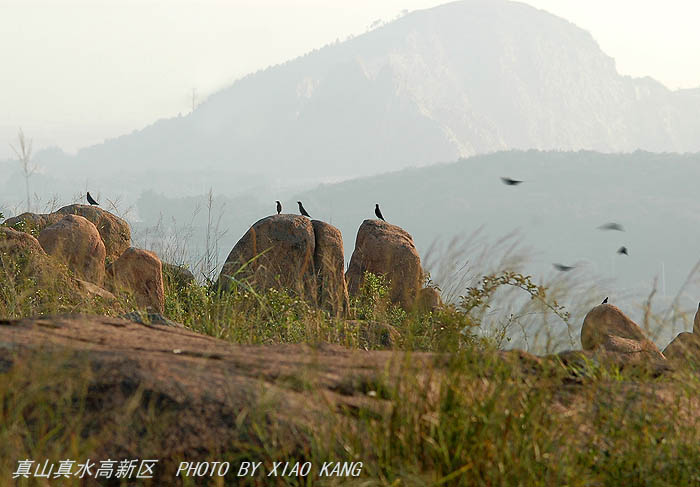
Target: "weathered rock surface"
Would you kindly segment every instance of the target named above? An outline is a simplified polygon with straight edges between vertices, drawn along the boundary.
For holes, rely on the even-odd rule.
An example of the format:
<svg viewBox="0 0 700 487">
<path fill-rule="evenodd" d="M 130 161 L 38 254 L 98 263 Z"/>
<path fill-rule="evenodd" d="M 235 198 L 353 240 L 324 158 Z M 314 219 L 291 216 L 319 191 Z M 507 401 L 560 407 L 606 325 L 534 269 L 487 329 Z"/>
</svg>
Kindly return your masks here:
<svg viewBox="0 0 700 487">
<path fill-rule="evenodd" d="M 224 290 L 231 287 L 231 278 L 238 280 L 245 280 L 256 289 L 263 290 L 270 288 L 292 290 L 312 302 L 317 302 L 317 286 L 314 265 L 315 239 L 312 223 L 308 218 L 302 216 L 287 214 L 268 216 L 256 222 L 236 244 L 227 258 L 220 275 L 218 283 Z"/>
<path fill-rule="evenodd" d="M 74 204 L 59 209 L 55 213 L 64 215 L 71 214 L 82 216 L 93 223 L 96 227 L 104 243 L 108 260 L 113 261 L 117 258 L 131 246 L 131 231 L 127 222 L 111 213 L 98 207 L 89 205 Z"/>
<path fill-rule="evenodd" d="M 286 448 L 309 444 L 306 431 L 320 428 L 325 415 L 355 410 L 361 406 L 380 413 L 386 402 L 367 394 L 390 373 L 394 374 L 401 362 L 389 352 L 370 352 L 325 345 L 313 348 L 302 345 L 241 346 L 192 332 L 180 327 L 154 324 L 142 325 L 119 318 L 92 316 L 58 316 L 49 318 L 0 322 L 0 357 L 3 372 L 30 362 L 34 368 L 44 363 L 53 370 L 65 371 L 72 382 L 81 379 L 87 382 L 84 413 L 93 433 L 99 435 L 98 458 L 142 458 L 152 449 L 160 460 L 156 485 L 173 485 L 175 477 L 172 471 L 184 457 L 189 461 L 209 459 L 218 451 L 231 453 L 231 447 L 246 452 L 253 425 L 271 428 Z M 130 435 L 122 433 L 131 426 L 123 412 L 127 406 L 145 411 L 154 406 L 159 420 L 158 434 L 148 446 L 144 445 L 144 423 L 137 420 Z M 430 354 L 414 353 L 410 357 L 418 370 L 427 368 Z M 52 381 L 46 386 L 60 388 L 62 384 Z M 122 434 L 114 431 L 114 424 L 121 426 Z"/>
<path fill-rule="evenodd" d="M 81 279 L 94 283 L 99 286 L 103 284 L 105 276 L 105 259 L 106 253 L 104 244 L 95 225 L 83 217 L 74 215 L 68 215 L 57 222 L 44 228 L 39 235 L 38 240 L 44 250 L 58 260 L 63 263 Z"/>
<path fill-rule="evenodd" d="M 341 315 L 347 312 L 349 305 L 349 300 L 344 271 L 344 251 L 342 235 L 339 229 L 327 223 L 313 219 L 312 224 L 315 238 L 314 263 L 318 288 L 318 303 L 336 315 Z"/>
<path fill-rule="evenodd" d="M 24 213 L 18 216 L 9 218 L 5 221 L 6 225 L 32 234 L 37 235 L 46 227 L 55 223 L 67 215 L 79 215 L 93 223 L 99 232 L 105 246 L 107 258 L 112 261 L 119 257 L 130 246 L 131 238 L 130 226 L 122 219 L 96 206 L 75 204 L 63 207 L 55 212 L 47 214 Z"/>
<path fill-rule="evenodd" d="M 136 306 L 156 311 L 162 313 L 164 309 L 164 290 L 161 260 L 153 253 L 142 249 L 130 247 L 113 263 L 107 268 L 108 280 L 108 286 L 113 293 L 118 294 L 126 292 L 132 295 Z"/>
<path fill-rule="evenodd" d="M 595 307 L 586 315 L 581 331 L 581 342 L 584 350 L 595 350 L 600 349 L 620 354 L 628 354 L 630 358 L 643 358 L 664 359 L 663 355 L 655 344 L 649 340 L 639 326 L 630 319 L 616 306 L 609 304 L 602 304 Z"/>
<path fill-rule="evenodd" d="M 419 256 L 410 234 L 401 228 L 380 220 L 365 220 L 361 225 L 358 231 L 355 247 L 351 258 L 346 277 L 350 295 L 356 295 L 361 287 L 364 273 L 368 271 L 375 274 L 386 276 L 391 284 L 391 298 L 393 302 L 400 304 L 405 308 L 409 308 L 414 305 L 417 295 L 422 285 L 423 274 Z"/>
<path fill-rule="evenodd" d="M 75 279 L 79 289 L 87 296 L 92 297 L 98 297 L 102 299 L 109 304 L 113 304 L 117 302 L 117 298 L 113 294 L 106 290 L 90 282 L 78 279 Z"/>
<path fill-rule="evenodd" d="M 338 428 L 347 428 L 356 436 L 358 412 L 389 421 L 399 408 L 434 406 L 444 399 L 444 378 L 456 379 L 446 371 L 451 367 L 449 357 L 439 354 L 354 350 L 328 345 L 313 346 L 299 345 L 241 346 L 195 333 L 178 326 L 160 325 L 150 318 L 142 324 L 120 318 L 68 315 L 24 320 L 0 320 L 0 374 L 7 374 L 10 386 L 25 379 L 35 385 L 31 398 L 47 391 L 60 393 L 63 404 L 81 404 L 79 424 L 90 426 L 75 430 L 76 440 L 89 436 L 90 458 L 159 458 L 153 485 L 181 485 L 187 481 L 174 475 L 180 461 L 243 458 L 258 441 L 276 441 L 276 448 L 266 455 L 276 461 L 282 458 L 305 458 L 312 440 L 338 434 Z M 607 389 L 608 381 L 582 381 L 589 362 L 610 352 L 571 352 L 554 357 L 537 357 L 519 350 L 493 352 L 473 350 L 481 372 L 459 384 L 477 397 L 503 398 L 496 388 L 509 386 L 515 381 L 525 381 L 527 389 L 548 398 L 547 407 L 555 422 L 580 420 L 579 432 L 596 431 L 600 417 L 588 411 L 616 411 L 643 403 L 639 418 L 653 408 L 663 411 L 681 401 L 688 404 L 681 412 L 691 415 L 698 409 L 697 399 L 675 381 L 626 380 Z M 638 364 L 660 375 L 671 370 L 665 360 Z M 548 378 L 561 361 L 571 373 L 561 381 Z M 510 365 L 508 379 L 503 383 L 494 372 L 502 373 L 504 362 Z M 64 407 L 53 421 L 61 424 L 68 409 Z M 405 394 L 414 382 L 421 394 Z M 236 484 L 234 468 L 224 482 Z M 264 474 L 253 480 L 264 486 Z M 682 417 L 677 424 L 689 424 Z"/>
<path fill-rule="evenodd" d="M 688 361 L 689 362 L 700 363 L 700 334 L 686 332 L 682 332 L 668 344 L 663 353 L 666 358 L 670 360 Z"/>
</svg>

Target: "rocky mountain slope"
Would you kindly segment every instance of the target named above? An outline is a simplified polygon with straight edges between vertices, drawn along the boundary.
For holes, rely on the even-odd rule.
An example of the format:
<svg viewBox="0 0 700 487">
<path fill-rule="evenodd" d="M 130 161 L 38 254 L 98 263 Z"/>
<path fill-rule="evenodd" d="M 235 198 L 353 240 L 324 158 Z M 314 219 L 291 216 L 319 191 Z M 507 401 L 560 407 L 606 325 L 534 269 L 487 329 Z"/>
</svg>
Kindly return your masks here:
<svg viewBox="0 0 700 487">
<path fill-rule="evenodd" d="M 208 184 L 228 194 L 249 188 L 333 179 L 370 174 L 511 148 L 616 151 L 700 151 L 700 123 L 695 115 L 700 109 L 700 90 L 671 91 L 651 78 L 636 79 L 618 74 L 614 60 L 602 52 L 590 34 L 567 21 L 524 4 L 502 0 L 466 0 L 412 13 L 377 29 L 248 76 L 212 96 L 189 115 L 160 121 L 146 128 L 80 151 L 75 158 L 47 152 L 37 158 L 48 173 L 57 176 L 80 173 L 81 179 L 121 186 L 122 191 L 154 186 L 152 175 L 168 190 L 199 191 Z"/>
</svg>

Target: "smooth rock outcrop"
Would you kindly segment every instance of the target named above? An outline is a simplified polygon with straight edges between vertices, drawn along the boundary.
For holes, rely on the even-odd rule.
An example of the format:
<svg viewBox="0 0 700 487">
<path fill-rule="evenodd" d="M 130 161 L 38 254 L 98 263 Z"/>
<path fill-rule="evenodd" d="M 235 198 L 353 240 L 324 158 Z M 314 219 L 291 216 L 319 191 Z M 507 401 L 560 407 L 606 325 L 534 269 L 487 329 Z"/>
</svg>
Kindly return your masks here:
<svg viewBox="0 0 700 487">
<path fill-rule="evenodd" d="M 44 228 L 57 222 L 67 215 L 77 215 L 87 219 L 95 225 L 105 246 L 107 260 L 114 261 L 130 246 L 131 238 L 130 226 L 122 219 L 96 206 L 75 204 L 63 207 L 53 213 L 45 214 L 24 213 L 6 220 L 5 225 L 37 236 Z"/>
<path fill-rule="evenodd" d="M 584 319 L 581 331 L 581 341 L 583 349 L 587 351 L 600 350 L 622 354 L 628 354 L 630 359 L 634 358 L 665 359 L 663 355 L 655 344 L 649 340 L 639 326 L 630 319 L 616 306 L 609 304 L 602 304 L 591 309 Z"/>
<path fill-rule="evenodd" d="M 111 213 L 98 207 L 88 205 L 74 204 L 59 209 L 55 213 L 59 215 L 79 215 L 93 223 L 96 227 L 101 237 L 105 247 L 108 261 L 114 261 L 131 246 L 131 231 L 127 222 Z"/>
<path fill-rule="evenodd" d="M 161 260 L 153 253 L 142 249 L 130 247 L 114 262 L 107 268 L 107 280 L 110 290 L 116 294 L 128 293 L 132 295 L 136 306 L 162 313 L 164 309 L 164 290 Z"/>
<path fill-rule="evenodd" d="M 390 283 L 390 296 L 392 301 L 406 308 L 412 307 L 422 286 L 423 274 L 420 259 L 411 235 L 400 227 L 378 220 L 365 220 L 359 228 L 354 249 L 346 276 L 350 295 L 356 295 L 361 287 L 365 272 L 386 276 Z"/>
<path fill-rule="evenodd" d="M 95 225 L 83 217 L 75 215 L 68 215 L 57 222 L 44 228 L 39 235 L 38 240 L 42 247 L 47 253 L 66 265 L 79 278 L 101 286 L 104 282 L 105 274 L 105 247 Z"/>
<path fill-rule="evenodd" d="M 327 223 L 313 219 L 312 224 L 315 238 L 314 263 L 318 288 L 317 298 L 320 305 L 336 315 L 341 315 L 347 312 L 349 305 L 348 291 L 344 273 L 344 251 L 342 235 L 339 229 Z"/>
<path fill-rule="evenodd" d="M 313 225 L 309 219 L 302 216 L 287 214 L 268 216 L 256 222 L 236 244 L 228 256 L 220 274 L 218 284 L 223 289 L 230 289 L 233 280 L 245 282 L 257 289 L 263 291 L 269 288 L 291 290 L 311 302 L 317 302 L 317 285 L 314 267 L 315 239 Z"/>
</svg>

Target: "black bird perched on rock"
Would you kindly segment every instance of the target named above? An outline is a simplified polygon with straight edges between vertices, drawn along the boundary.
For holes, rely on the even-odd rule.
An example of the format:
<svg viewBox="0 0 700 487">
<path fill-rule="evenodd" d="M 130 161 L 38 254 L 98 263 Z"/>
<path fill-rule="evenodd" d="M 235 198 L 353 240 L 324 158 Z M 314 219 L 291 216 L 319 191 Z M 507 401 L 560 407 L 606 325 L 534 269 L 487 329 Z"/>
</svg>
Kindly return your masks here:
<svg viewBox="0 0 700 487">
<path fill-rule="evenodd" d="M 383 216 L 379 207 L 379 206 L 378 202 L 375 207 L 375 215 L 380 219 L 383 221 L 386 221 Z"/>
<path fill-rule="evenodd" d="M 624 245 L 617 250 L 618 255 L 619 254 L 623 254 L 628 256 L 628 250 Z"/>
<path fill-rule="evenodd" d="M 607 304 L 608 302 L 608 297 L 606 297 L 602 302 L 601 304 Z"/>
<path fill-rule="evenodd" d="M 502 182 L 507 185 L 512 186 L 521 184 L 524 181 L 512 179 L 507 177 L 501 177 Z"/>
<path fill-rule="evenodd" d="M 282 210 L 282 206 L 280 202 L 281 201 L 276 201 L 276 206 L 277 214 L 280 214 Z"/>
<path fill-rule="evenodd" d="M 304 208 L 301 202 L 302 201 L 298 201 L 299 210 L 301 214 L 302 215 L 311 218 L 310 216 Z"/>
<path fill-rule="evenodd" d="M 93 199 L 88 190 L 87 195 L 87 200 L 90 205 L 95 205 L 99 206 L 99 203 Z"/>
<path fill-rule="evenodd" d="M 556 263 L 554 263 L 553 266 L 558 270 L 563 272 L 567 272 L 572 270 L 576 267 L 572 266 L 567 266 L 562 264 Z"/>
<path fill-rule="evenodd" d="M 609 230 L 624 231 L 624 230 L 623 226 L 619 224 L 614 222 L 610 222 L 610 223 L 605 224 L 598 227 L 598 229 L 603 230 Z"/>
</svg>

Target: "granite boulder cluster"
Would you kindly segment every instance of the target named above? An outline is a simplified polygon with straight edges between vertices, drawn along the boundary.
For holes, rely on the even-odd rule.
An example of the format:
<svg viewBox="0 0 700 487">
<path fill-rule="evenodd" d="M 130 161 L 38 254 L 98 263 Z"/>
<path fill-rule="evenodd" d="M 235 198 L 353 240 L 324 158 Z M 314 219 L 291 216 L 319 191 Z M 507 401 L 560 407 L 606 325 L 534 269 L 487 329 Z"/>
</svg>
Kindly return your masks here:
<svg viewBox="0 0 700 487">
<path fill-rule="evenodd" d="M 131 232 L 128 223 L 109 212 L 93 206 L 73 204 L 47 214 L 26 213 L 7 219 L 0 228 L 0 249 L 7 254 L 24 249 L 31 257 L 36 275 L 41 275 L 42 284 L 48 284 L 51 279 L 63 281 L 64 285 L 88 295 L 97 295 L 109 300 L 116 300 L 115 295 L 127 295 L 135 307 L 147 309 L 162 313 L 164 306 L 164 293 L 161 261 L 156 255 L 148 251 L 131 247 Z M 47 271 L 47 267 L 56 264 L 64 266 L 71 272 L 70 279 L 63 275 L 59 266 Z"/>
</svg>

